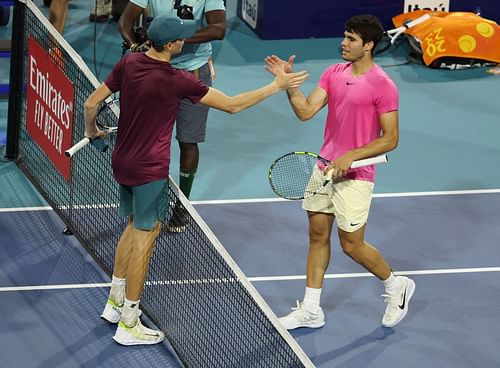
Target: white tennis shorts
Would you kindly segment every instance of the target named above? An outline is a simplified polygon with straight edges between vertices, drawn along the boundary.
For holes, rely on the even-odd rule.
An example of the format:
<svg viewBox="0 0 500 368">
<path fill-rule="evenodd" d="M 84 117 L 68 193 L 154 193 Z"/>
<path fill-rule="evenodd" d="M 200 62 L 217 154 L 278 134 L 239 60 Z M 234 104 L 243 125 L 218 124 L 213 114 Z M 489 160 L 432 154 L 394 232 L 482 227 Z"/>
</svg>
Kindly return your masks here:
<svg viewBox="0 0 500 368">
<path fill-rule="evenodd" d="M 345 180 L 340 182 L 330 183 L 318 193 L 303 200 L 302 207 L 306 211 L 332 214 L 336 217 L 337 225 L 339 228 L 347 232 L 353 232 L 361 228 L 367 221 L 371 203 L 374 183 L 362 180 Z"/>
</svg>

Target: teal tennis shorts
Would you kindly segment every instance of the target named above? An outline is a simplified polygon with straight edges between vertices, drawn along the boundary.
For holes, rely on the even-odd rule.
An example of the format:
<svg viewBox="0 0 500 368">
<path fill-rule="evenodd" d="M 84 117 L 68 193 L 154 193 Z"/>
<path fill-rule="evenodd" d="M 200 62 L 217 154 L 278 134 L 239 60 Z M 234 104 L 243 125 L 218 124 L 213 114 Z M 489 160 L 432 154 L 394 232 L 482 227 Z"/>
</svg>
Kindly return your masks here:
<svg viewBox="0 0 500 368">
<path fill-rule="evenodd" d="M 166 214 L 166 206 L 161 206 L 162 198 L 167 196 L 168 183 L 168 179 L 161 179 L 143 185 L 135 186 L 128 186 L 120 184 L 120 201 L 119 212 L 120 216 L 128 217 L 132 216 L 134 227 L 138 229 L 147 231 L 152 229 L 158 221 L 163 221 Z"/>
</svg>

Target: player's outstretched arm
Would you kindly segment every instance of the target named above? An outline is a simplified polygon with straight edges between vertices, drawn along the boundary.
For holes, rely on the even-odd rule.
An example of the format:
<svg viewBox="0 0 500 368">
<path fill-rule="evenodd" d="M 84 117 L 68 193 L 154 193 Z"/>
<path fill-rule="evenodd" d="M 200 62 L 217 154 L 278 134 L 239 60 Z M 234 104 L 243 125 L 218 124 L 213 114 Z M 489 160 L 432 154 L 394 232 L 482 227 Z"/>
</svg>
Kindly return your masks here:
<svg viewBox="0 0 500 368">
<path fill-rule="evenodd" d="M 286 90 L 289 101 L 292 108 L 297 117 L 302 121 L 310 120 L 320 110 L 325 106 L 328 100 L 327 94 L 323 89 L 316 87 L 307 98 L 298 87 L 293 87 Z M 294 63 L 296 56 L 294 55 L 290 56 L 286 62 L 274 54 L 265 58 L 266 65 L 265 69 L 275 76 L 281 68 L 287 73 L 292 72 Z"/>
<path fill-rule="evenodd" d="M 282 66 L 277 73 L 274 80 L 267 85 L 258 89 L 242 93 L 235 96 L 227 96 L 222 92 L 214 88 L 210 88 L 208 92 L 200 101 L 202 104 L 230 113 L 236 113 L 241 111 L 262 101 L 272 95 L 277 93 L 282 90 L 299 87 L 308 77 L 307 71 L 302 71 L 295 73 L 284 73 L 284 66 Z"/>
</svg>

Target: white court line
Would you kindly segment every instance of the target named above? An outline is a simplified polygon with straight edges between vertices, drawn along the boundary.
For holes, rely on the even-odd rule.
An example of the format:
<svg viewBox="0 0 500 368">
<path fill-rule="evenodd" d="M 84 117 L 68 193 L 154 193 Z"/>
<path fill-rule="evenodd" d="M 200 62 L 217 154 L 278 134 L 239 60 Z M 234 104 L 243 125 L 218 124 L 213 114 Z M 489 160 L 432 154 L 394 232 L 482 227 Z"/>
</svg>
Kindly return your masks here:
<svg viewBox="0 0 500 368">
<path fill-rule="evenodd" d="M 424 270 L 412 271 L 394 271 L 394 275 L 426 275 L 447 274 L 470 273 L 496 272 L 500 272 L 500 267 L 487 267 L 485 268 L 473 268 L 451 269 Z M 251 282 L 268 281 L 277 281 L 300 280 L 306 280 L 306 275 L 297 275 L 295 276 L 281 276 L 259 277 L 247 277 Z M 358 278 L 361 277 L 374 277 L 374 274 L 368 273 L 356 273 L 334 274 L 326 274 L 324 279 Z"/>
<path fill-rule="evenodd" d="M 4 208 L 0 208 L 0 213 L 5 212 L 20 212 L 39 211 L 47 211 L 52 210 L 52 207 L 48 206 L 43 206 L 38 207 L 22 207 Z"/>
<path fill-rule="evenodd" d="M 500 194 L 500 189 L 482 189 L 480 190 L 468 190 L 446 191 L 411 192 L 391 193 L 381 193 L 372 195 L 375 198 L 404 197 L 436 196 L 455 195 L 486 194 Z M 290 200 L 279 198 L 262 198 L 258 199 L 244 199 L 222 200 L 213 200 L 193 201 L 189 202 L 194 205 L 203 204 L 228 204 L 251 203 L 276 202 L 290 202 Z"/>
<path fill-rule="evenodd" d="M 468 190 L 446 191 L 413 192 L 389 193 L 381 193 L 372 195 L 375 198 L 406 197 L 434 196 L 457 195 L 484 194 L 496 194 L 500 193 L 500 189 L 484 189 L 482 190 Z M 228 204 L 251 203 L 276 202 L 289 202 L 291 201 L 281 198 L 261 198 L 259 199 L 241 199 L 219 200 L 209 200 L 191 201 L 191 205 L 206 204 Z M 0 213 L 4 212 L 43 211 L 48 211 L 53 209 L 49 206 L 41 206 L 39 207 L 24 207 L 0 208 Z M 117 204 L 112 204 L 110 205 L 102 205 L 105 207 L 117 207 Z M 75 207 L 85 207 L 84 205 Z"/>
<path fill-rule="evenodd" d="M 112 283 L 92 283 L 90 284 L 72 284 L 50 285 L 39 285 L 11 287 L 0 287 L 0 292 L 23 291 L 34 291 L 53 290 L 72 289 L 91 288 L 95 288 L 110 287 Z"/>
<path fill-rule="evenodd" d="M 54 209 L 49 206 L 42 206 L 38 207 L 24 207 L 4 208 L 0 208 L 0 213 L 20 212 L 43 211 L 51 211 Z M 85 209 L 99 209 L 118 208 L 120 204 L 116 203 L 117 204 L 104 204 L 96 205 L 98 204 L 84 205 L 74 205 L 70 207 L 74 210 Z M 69 209 L 69 206 L 61 206 L 60 209 L 65 210 Z"/>
<path fill-rule="evenodd" d="M 93 288 L 106 288 L 111 286 L 111 283 L 91 283 L 89 284 L 74 284 L 27 286 L 0 287 L 0 292 L 25 291 L 34 291 L 53 290 L 70 289 Z M 397 275 L 429 275 L 448 274 L 471 273 L 477 273 L 500 272 L 500 267 L 486 267 L 484 268 L 471 268 L 449 269 L 424 270 L 404 271 L 393 272 Z M 306 275 L 297 275 L 293 276 L 277 276 L 255 277 L 246 277 L 250 282 L 277 281 L 305 280 Z M 357 278 L 362 277 L 375 277 L 370 273 L 346 273 L 342 274 L 329 274 L 325 275 L 325 279 Z M 201 282 L 192 282 L 192 279 L 185 282 L 179 281 L 150 281 L 147 283 L 164 285 L 175 284 L 180 284 L 207 283 L 208 280 Z M 225 282 L 232 281 L 238 281 L 235 279 L 221 281 Z M 218 280 L 213 278 L 213 282 L 221 282 Z"/>
</svg>

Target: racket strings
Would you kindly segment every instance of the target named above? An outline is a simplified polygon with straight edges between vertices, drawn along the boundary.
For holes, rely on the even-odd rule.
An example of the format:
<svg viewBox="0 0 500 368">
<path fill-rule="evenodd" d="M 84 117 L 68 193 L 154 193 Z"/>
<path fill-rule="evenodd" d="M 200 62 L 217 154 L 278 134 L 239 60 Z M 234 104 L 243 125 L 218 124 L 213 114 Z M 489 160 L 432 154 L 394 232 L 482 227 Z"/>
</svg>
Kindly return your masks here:
<svg viewBox="0 0 500 368">
<path fill-rule="evenodd" d="M 107 133 L 106 138 L 107 142 L 113 146 L 115 145 L 116 134 L 111 134 L 117 132 L 118 126 L 117 111 L 119 114 L 119 99 L 115 99 L 104 103 L 100 107 L 96 119 L 96 123 L 99 128 Z"/>
<path fill-rule="evenodd" d="M 324 186 L 324 180 L 322 177 L 322 169 L 328 164 L 323 161 L 318 159 L 318 157 L 308 154 L 290 154 L 284 156 L 276 161 L 271 170 L 270 180 L 272 189 L 281 197 L 291 199 L 301 199 L 312 195 L 318 192 Z M 316 167 L 321 170 L 315 170 Z"/>
</svg>

